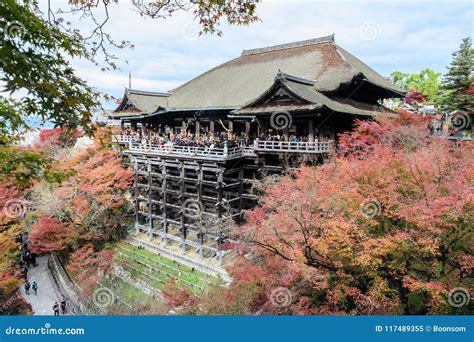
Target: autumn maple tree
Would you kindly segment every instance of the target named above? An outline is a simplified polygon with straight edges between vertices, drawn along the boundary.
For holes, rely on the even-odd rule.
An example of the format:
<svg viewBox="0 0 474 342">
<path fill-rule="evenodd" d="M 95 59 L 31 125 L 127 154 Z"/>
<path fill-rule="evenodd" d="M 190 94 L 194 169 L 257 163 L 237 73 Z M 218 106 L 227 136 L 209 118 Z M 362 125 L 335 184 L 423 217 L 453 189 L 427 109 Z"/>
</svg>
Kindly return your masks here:
<svg viewBox="0 0 474 342">
<path fill-rule="evenodd" d="M 21 270 L 15 262 L 19 260 L 20 254 L 21 228 L 18 221 L 18 211 L 21 210 L 21 192 L 15 187 L 5 183 L 0 183 L 0 219 L 0 248 L 3 252 L 0 256 L 0 297 L 1 301 L 0 310 L 0 315 L 23 315 L 31 313 L 31 308 L 22 297 L 19 289 L 22 284 L 22 279 Z"/>
<path fill-rule="evenodd" d="M 121 164 L 121 160 L 114 151 L 107 149 L 97 141 L 95 145 L 69 160 L 64 161 L 64 172 L 71 175 L 59 185 L 39 184 L 33 194 L 32 199 L 36 209 L 30 216 L 30 220 L 36 221 L 31 225 L 30 238 L 32 251 L 39 253 L 65 251 L 71 251 L 86 244 L 91 244 L 98 248 L 106 242 L 123 236 L 128 224 L 129 209 L 127 200 L 124 195 L 131 185 L 132 172 Z"/>
<path fill-rule="evenodd" d="M 36 146 L 42 150 L 55 150 L 67 147 L 72 147 L 76 143 L 77 139 L 81 134 L 80 130 L 70 130 L 58 127 L 56 128 L 48 129 L 44 129 L 40 131 L 38 143 L 37 141 Z"/>
<path fill-rule="evenodd" d="M 16 146 L 0 148 L 0 170 L 2 177 L 0 184 L 0 248 L 3 252 L 0 257 L 0 297 L 2 305 L 0 307 L 0 315 L 6 315 L 19 314 L 23 315 L 31 313 L 31 306 L 21 297 L 20 290 L 24 277 L 20 263 L 23 228 L 22 221 L 29 206 L 27 198 L 32 187 L 41 180 L 53 183 L 60 181 L 64 175 L 57 169 L 55 161 L 41 151 L 35 148 L 21 147 Z"/>
<path fill-rule="evenodd" d="M 235 299 L 247 304 L 236 313 L 285 314 L 440 314 L 469 311 L 473 307 L 455 308 L 448 305 L 447 294 L 454 287 L 473 288 L 472 276 L 474 267 L 473 242 L 474 205 L 472 189 L 474 182 L 474 156 L 472 142 L 454 146 L 447 142 L 429 136 L 427 125 L 423 119 L 403 112 L 399 119 L 389 122 L 360 122 L 355 130 L 341 135 L 339 155 L 316 167 L 303 167 L 285 177 L 275 186 L 267 190 L 261 205 L 248 213 L 247 224 L 234 229 L 235 238 L 242 241 L 235 250 L 242 256 L 230 268 L 234 281 L 230 289 L 201 303 L 202 308 L 208 312 L 226 313 L 225 305 L 234 305 Z M 275 301 L 273 290 L 282 288 L 284 303 Z"/>
</svg>

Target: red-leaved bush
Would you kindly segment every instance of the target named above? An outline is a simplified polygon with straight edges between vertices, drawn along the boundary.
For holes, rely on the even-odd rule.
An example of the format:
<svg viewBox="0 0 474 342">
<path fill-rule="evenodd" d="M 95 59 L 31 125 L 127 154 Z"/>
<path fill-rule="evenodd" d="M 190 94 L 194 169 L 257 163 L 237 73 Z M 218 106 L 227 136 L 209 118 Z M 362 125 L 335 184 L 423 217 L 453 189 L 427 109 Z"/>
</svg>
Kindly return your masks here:
<svg viewBox="0 0 474 342">
<path fill-rule="evenodd" d="M 22 197 L 21 192 L 14 186 L 4 183 L 0 183 L 0 248 L 1 252 L 0 257 L 0 315 L 24 315 L 31 314 L 31 306 L 25 301 L 20 292 L 20 288 L 24 278 L 18 263 L 20 256 L 20 239 L 22 231 L 18 222 L 23 212 L 26 208 L 26 202 Z"/>
<path fill-rule="evenodd" d="M 97 281 L 105 275 L 111 272 L 113 251 L 109 250 L 105 250 L 95 251 L 93 245 L 87 244 L 72 253 L 69 257 L 69 261 L 67 267 L 67 269 L 75 279 L 79 279 L 86 296 L 90 295 L 89 291 L 97 285 Z"/>
<path fill-rule="evenodd" d="M 64 162 L 65 173 L 72 175 L 61 184 L 51 189 L 48 195 L 38 196 L 34 201 L 40 216 L 37 222 L 32 225 L 30 235 L 32 249 L 39 253 L 54 251 L 61 251 L 73 246 L 76 248 L 85 244 L 91 244 L 97 247 L 107 242 L 122 236 L 128 227 L 130 209 L 124 195 L 131 185 L 132 177 L 132 171 L 123 166 L 120 159 L 114 151 L 108 150 L 96 145 L 70 160 Z M 45 217 L 44 211 L 50 216 Z"/>
<path fill-rule="evenodd" d="M 56 217 L 41 216 L 36 223 L 32 226 L 29 238 L 31 242 L 30 247 L 29 245 L 30 250 L 36 253 L 41 254 L 45 252 L 54 252 L 61 251 L 68 247 L 73 241 L 79 237 L 77 230 L 69 223 L 62 222 Z"/>
<path fill-rule="evenodd" d="M 37 144 L 37 147 L 43 150 L 48 150 L 67 147 L 72 147 L 76 143 L 77 139 L 82 133 L 78 130 L 68 130 L 64 128 L 57 127 L 52 129 L 44 129 L 40 131 L 39 140 Z"/>
<path fill-rule="evenodd" d="M 238 309 L 237 313 L 278 314 L 439 314 L 472 312 L 472 305 L 456 309 L 447 303 L 448 292 L 455 287 L 473 288 L 474 164 L 473 142 L 455 146 L 448 142 L 429 136 L 426 121 L 403 112 L 399 119 L 388 122 L 360 122 L 354 131 L 340 135 L 340 154 L 320 166 L 302 168 L 296 173 L 283 178 L 278 184 L 267 191 L 261 206 L 247 213 L 247 224 L 235 229 L 235 237 L 243 242 L 237 248 L 242 257 L 230 268 L 234 281 L 230 289 L 211 299 L 204 299 L 201 306 L 211 308 L 210 313 L 234 314 L 228 307 L 235 307 L 236 298 L 247 305 Z"/>
</svg>

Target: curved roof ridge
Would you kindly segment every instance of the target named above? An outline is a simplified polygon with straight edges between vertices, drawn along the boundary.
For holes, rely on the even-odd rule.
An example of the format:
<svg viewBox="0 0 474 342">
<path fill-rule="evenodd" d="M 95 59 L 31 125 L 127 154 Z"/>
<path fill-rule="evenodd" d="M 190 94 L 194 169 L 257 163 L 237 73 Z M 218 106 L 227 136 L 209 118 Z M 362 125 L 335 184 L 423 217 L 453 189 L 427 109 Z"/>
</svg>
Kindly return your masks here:
<svg viewBox="0 0 474 342">
<path fill-rule="evenodd" d="M 311 85 L 311 86 L 315 85 L 316 81 L 300 77 L 292 75 L 285 73 L 280 70 L 279 70 L 276 76 L 275 77 L 275 81 L 278 80 L 287 80 L 303 84 Z"/>
<path fill-rule="evenodd" d="M 305 40 L 288 43 L 259 48 L 246 50 L 242 50 L 241 56 L 244 56 L 256 54 L 268 52 L 280 50 L 292 48 L 304 46 L 325 43 L 335 43 L 335 36 L 333 33 L 332 35 L 316 38 Z"/>
<path fill-rule="evenodd" d="M 402 95 L 406 93 L 405 91 L 386 78 L 379 74 L 379 73 L 363 62 L 358 58 L 343 48 L 336 44 L 335 45 L 336 51 L 339 53 L 343 60 L 355 70 L 359 73 L 363 75 L 368 81 L 380 87 L 385 88 Z"/>
<path fill-rule="evenodd" d="M 171 94 L 172 93 L 166 92 L 161 92 L 145 91 L 136 89 L 126 88 L 125 87 L 125 92 L 129 94 L 139 95 L 152 96 L 170 96 Z"/>
</svg>

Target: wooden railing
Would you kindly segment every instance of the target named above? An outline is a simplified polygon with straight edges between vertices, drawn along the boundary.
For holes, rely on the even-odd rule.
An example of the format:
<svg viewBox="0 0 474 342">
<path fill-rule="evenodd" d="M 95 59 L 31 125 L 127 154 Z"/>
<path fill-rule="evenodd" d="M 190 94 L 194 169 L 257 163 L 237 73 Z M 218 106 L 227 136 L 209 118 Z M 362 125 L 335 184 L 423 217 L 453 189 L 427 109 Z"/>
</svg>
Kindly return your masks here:
<svg viewBox="0 0 474 342">
<path fill-rule="evenodd" d="M 112 142 L 116 143 L 127 144 L 131 142 L 140 142 L 140 141 L 139 137 L 126 135 L 113 135 L 112 138 Z"/>
<path fill-rule="evenodd" d="M 129 149 L 131 152 L 152 154 L 161 155 L 176 155 L 190 157 L 201 157 L 207 159 L 230 159 L 241 156 L 241 148 L 237 147 L 229 148 L 225 146 L 221 148 L 186 146 L 182 146 L 167 144 L 163 145 L 145 144 L 130 142 L 129 145 Z"/>
<path fill-rule="evenodd" d="M 163 145 L 147 144 L 141 143 L 137 137 L 131 136 L 122 136 L 118 135 L 113 137 L 113 142 L 128 145 L 129 152 L 133 153 L 163 155 L 179 156 L 199 158 L 215 160 L 254 156 L 258 153 L 308 153 L 312 154 L 327 153 L 334 149 L 334 141 L 314 142 L 293 142 L 271 141 L 260 141 L 256 140 L 253 145 L 245 147 L 236 146 L 229 148 L 225 143 L 224 147 L 181 146 L 167 143 Z"/>
<path fill-rule="evenodd" d="M 334 141 L 314 142 L 295 142 L 273 141 L 255 141 L 254 146 L 254 150 L 261 152 L 265 151 L 272 152 L 278 152 L 301 153 L 327 153 L 331 151 L 334 147 Z"/>
</svg>

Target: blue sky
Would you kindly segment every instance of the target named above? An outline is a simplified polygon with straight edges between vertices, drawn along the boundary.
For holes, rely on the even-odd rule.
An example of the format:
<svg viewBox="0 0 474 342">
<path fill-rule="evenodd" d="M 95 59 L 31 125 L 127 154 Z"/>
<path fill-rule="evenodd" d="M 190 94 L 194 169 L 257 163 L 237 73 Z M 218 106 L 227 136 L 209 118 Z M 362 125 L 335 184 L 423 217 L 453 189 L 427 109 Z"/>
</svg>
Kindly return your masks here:
<svg viewBox="0 0 474 342">
<path fill-rule="evenodd" d="M 111 19 L 106 28 L 116 40 L 131 40 L 136 47 L 132 50 L 121 50 L 116 53 L 129 63 L 119 62 L 121 70 L 102 72 L 96 66 L 80 61 L 73 61 L 74 66 L 82 77 L 95 87 L 119 98 L 128 84 L 128 72 L 132 72 L 132 88 L 155 91 L 167 91 L 217 65 L 240 55 L 241 50 L 319 37 L 335 33 L 336 42 L 382 74 L 388 76 L 392 71 L 417 72 L 425 68 L 430 68 L 443 73 L 451 60 L 451 53 L 457 49 L 463 37 L 473 36 L 474 2 L 461 0 L 443 1 L 389 1 L 385 0 L 373 1 L 340 0 L 326 1 L 295 0 L 289 1 L 264 0 L 258 7 L 258 14 L 262 21 L 247 27 L 231 27 L 223 25 L 224 36 L 196 36 L 198 28 L 193 22 L 193 14 L 183 13 L 166 20 L 144 19 L 134 12 L 129 0 L 121 0 L 111 8 Z M 85 33 L 93 27 L 84 21 L 81 26 Z M 53 1 L 53 6 L 59 7 L 62 3 Z M 109 103 L 108 108 L 115 106 Z"/>
</svg>

